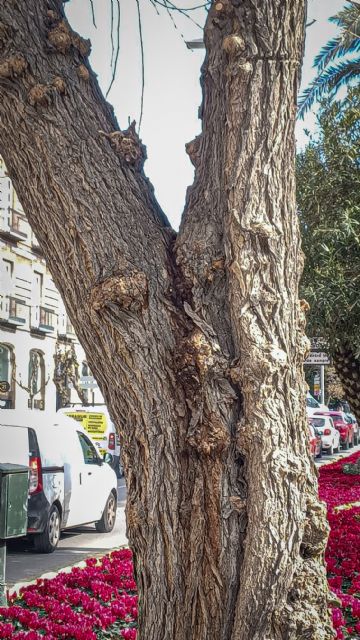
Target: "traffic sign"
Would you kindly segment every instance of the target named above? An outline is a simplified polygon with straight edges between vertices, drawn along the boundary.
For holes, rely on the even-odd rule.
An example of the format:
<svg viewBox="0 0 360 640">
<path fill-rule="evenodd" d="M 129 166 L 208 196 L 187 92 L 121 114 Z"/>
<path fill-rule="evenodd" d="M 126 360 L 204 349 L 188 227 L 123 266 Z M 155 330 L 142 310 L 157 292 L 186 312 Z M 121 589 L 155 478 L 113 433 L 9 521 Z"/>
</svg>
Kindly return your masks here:
<svg viewBox="0 0 360 640">
<path fill-rule="evenodd" d="M 98 384 L 93 376 L 82 376 L 79 383 L 79 387 L 83 389 L 89 389 L 98 388 Z"/>
<path fill-rule="evenodd" d="M 8 381 L 0 381 L 0 393 L 7 393 L 10 389 L 10 385 Z"/>
<path fill-rule="evenodd" d="M 307 365 L 329 365 L 330 363 L 330 358 L 327 353 L 323 352 L 315 351 L 311 351 L 308 357 L 305 361 L 306 366 Z"/>
</svg>

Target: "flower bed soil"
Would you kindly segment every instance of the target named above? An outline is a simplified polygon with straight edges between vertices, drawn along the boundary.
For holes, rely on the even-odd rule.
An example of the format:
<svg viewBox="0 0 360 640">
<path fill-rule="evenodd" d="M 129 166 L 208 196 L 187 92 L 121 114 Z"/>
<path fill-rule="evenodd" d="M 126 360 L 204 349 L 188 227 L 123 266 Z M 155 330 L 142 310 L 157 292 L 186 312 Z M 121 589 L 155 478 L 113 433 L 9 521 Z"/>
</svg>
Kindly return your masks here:
<svg viewBox="0 0 360 640">
<path fill-rule="evenodd" d="M 74 567 L 69 573 L 60 573 L 52 580 L 40 579 L 34 584 L 22 589 L 19 595 L 11 596 L 8 608 L 0 608 L 0 639 L 35 640 L 120 640 L 136 640 L 137 596 L 134 578 L 131 551 L 126 548 L 109 554 L 99 560 L 94 558 L 87 560 L 85 568 Z M 343 465 L 360 459 L 360 451 L 351 456 L 320 468 L 319 487 L 320 496 L 327 504 L 331 531 L 326 552 L 329 585 L 340 601 L 342 606 L 332 608 L 332 613 L 335 632 L 337 640 L 360 639 L 360 475 L 347 475 L 342 472 Z"/>
</svg>

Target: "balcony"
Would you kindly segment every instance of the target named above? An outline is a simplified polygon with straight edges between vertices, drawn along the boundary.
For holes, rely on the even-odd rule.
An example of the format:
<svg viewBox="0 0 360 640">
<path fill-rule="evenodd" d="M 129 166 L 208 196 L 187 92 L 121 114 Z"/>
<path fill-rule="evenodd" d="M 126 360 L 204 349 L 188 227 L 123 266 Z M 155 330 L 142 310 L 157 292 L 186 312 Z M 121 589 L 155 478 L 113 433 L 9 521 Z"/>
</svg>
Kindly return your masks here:
<svg viewBox="0 0 360 640">
<path fill-rule="evenodd" d="M 56 322 L 56 315 L 54 311 L 48 308 L 41 306 L 33 306 L 31 314 L 31 332 L 32 332 L 38 335 L 45 335 L 54 331 Z"/>
<path fill-rule="evenodd" d="M 38 329 L 43 332 L 46 333 L 54 331 L 55 325 L 55 313 L 50 309 L 40 306 L 39 309 L 39 322 Z"/>
<path fill-rule="evenodd" d="M 15 209 L 10 208 L 4 211 L 2 216 L 1 233 L 2 236 L 13 241 L 19 241 L 27 239 L 28 235 L 29 226 L 25 215 L 21 212 L 15 210 Z"/>
<path fill-rule="evenodd" d="M 28 307 L 24 301 L 14 297 L 5 295 L 0 297 L 0 320 L 3 324 L 10 325 L 15 328 L 25 325 L 27 321 L 28 317 Z"/>
<path fill-rule="evenodd" d="M 73 326 L 69 320 L 70 319 L 67 319 L 66 324 L 66 334 L 71 336 L 75 336 L 75 331 Z"/>
</svg>

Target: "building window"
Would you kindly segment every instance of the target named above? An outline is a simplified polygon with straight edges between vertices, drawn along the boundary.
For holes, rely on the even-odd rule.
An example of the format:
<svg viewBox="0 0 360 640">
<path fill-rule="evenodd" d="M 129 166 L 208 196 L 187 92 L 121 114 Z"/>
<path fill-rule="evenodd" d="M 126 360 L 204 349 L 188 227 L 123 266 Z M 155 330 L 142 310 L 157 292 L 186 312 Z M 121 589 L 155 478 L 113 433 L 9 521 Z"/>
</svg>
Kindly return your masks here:
<svg viewBox="0 0 360 640">
<path fill-rule="evenodd" d="M 29 408 L 43 410 L 45 409 L 45 364 L 42 352 L 34 349 L 30 351 L 28 379 L 29 401 Z"/>
<path fill-rule="evenodd" d="M 15 409 L 15 381 L 14 377 L 15 369 L 15 357 L 13 347 L 10 345 L 4 344 L 0 344 L 0 408 L 11 409 Z"/>
</svg>

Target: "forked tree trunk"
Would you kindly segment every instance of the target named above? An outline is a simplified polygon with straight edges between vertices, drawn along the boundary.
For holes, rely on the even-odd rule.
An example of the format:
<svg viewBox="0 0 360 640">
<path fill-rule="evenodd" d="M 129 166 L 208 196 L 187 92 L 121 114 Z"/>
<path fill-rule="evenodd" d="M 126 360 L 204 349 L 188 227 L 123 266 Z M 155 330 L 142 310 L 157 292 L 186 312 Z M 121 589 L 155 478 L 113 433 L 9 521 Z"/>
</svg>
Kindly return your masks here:
<svg viewBox="0 0 360 640">
<path fill-rule="evenodd" d="M 305 0 L 220 0 L 211 7 L 205 31 L 207 54 L 203 69 L 202 135 L 187 146 L 197 171 L 178 236 L 172 231 L 142 171 L 144 151 L 132 129 L 120 133 L 112 111 L 102 97 L 86 59 L 88 45 L 70 30 L 57 0 L 0 0 L 2 49 L 0 66 L 1 106 L 0 149 L 97 380 L 122 438 L 127 488 L 127 530 L 134 557 L 140 597 L 140 640 L 230 640 L 331 639 L 323 558 L 327 529 L 323 508 L 318 504 L 315 474 L 307 449 L 302 365 L 305 348 L 303 311 L 297 297 L 302 260 L 294 199 L 294 124 L 303 42 Z"/>
</svg>

